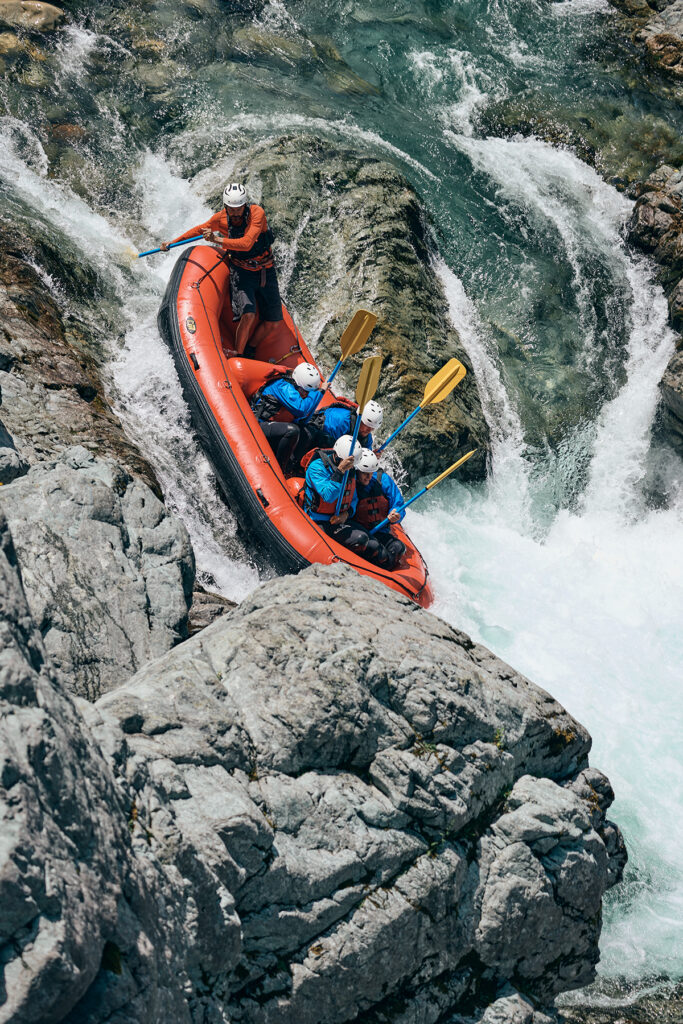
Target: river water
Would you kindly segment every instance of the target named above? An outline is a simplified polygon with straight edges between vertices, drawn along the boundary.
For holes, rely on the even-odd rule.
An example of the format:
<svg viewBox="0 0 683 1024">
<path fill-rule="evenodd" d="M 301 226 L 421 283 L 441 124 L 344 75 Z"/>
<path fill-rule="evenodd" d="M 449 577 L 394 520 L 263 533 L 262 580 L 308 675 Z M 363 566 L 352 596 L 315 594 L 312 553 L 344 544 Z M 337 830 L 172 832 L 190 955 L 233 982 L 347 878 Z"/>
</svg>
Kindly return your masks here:
<svg viewBox="0 0 683 1024">
<path fill-rule="evenodd" d="M 229 175 L 248 145 L 282 134 L 312 133 L 394 161 L 419 192 L 434 225 L 433 262 L 476 373 L 492 437 L 491 472 L 485 485 L 446 484 L 409 515 L 409 524 L 431 567 L 439 612 L 547 689 L 588 727 L 594 739 L 593 763 L 608 773 L 618 796 L 613 810 L 631 852 L 626 881 L 606 901 L 599 989 L 591 999 L 631 999 L 638 991 L 683 978 L 683 841 L 680 682 L 683 659 L 683 477 L 680 464 L 652 434 L 661 375 L 675 345 L 651 266 L 622 243 L 632 203 L 567 148 L 501 130 L 533 116 L 557 144 L 563 125 L 585 133 L 605 176 L 645 172 L 676 143 L 683 115 L 666 86 L 644 81 L 611 31 L 614 15 L 603 0 L 422 0 L 268 2 L 256 13 L 216 0 L 170 1 L 134 6 L 70 2 L 71 23 L 3 80 L 0 159 L 2 205 L 16 221 L 57 239 L 65 256 L 94 266 L 107 286 L 86 313 L 107 325 L 100 344 L 105 376 L 127 429 L 154 464 L 169 501 L 190 527 L 202 577 L 238 600 L 259 582 L 205 461 L 194 444 L 173 366 L 156 333 L 155 315 L 173 257 L 131 262 L 126 247 L 145 248 L 209 215 L 211 186 Z M 78 126 L 69 146 L 57 145 L 50 124 Z"/>
</svg>

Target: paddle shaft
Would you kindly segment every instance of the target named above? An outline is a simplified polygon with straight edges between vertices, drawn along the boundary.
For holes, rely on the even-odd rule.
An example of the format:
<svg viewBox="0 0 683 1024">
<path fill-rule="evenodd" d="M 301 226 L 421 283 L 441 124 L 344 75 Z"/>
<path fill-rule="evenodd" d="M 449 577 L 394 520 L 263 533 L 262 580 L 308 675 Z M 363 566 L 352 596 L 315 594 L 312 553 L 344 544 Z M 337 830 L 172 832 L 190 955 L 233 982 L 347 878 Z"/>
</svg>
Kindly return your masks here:
<svg viewBox="0 0 683 1024">
<path fill-rule="evenodd" d="M 406 502 L 401 505 L 396 511 L 402 511 L 432 488 L 436 486 L 475 454 L 477 449 L 473 449 L 458 460 L 423 488 L 419 492 Z M 390 521 L 386 518 L 368 533 L 371 535 L 387 526 Z"/>
<path fill-rule="evenodd" d="M 168 249 L 174 248 L 174 247 L 187 244 L 203 238 L 202 234 L 191 238 L 169 244 Z M 141 258 L 153 254 L 155 254 L 162 251 L 161 248 L 157 248 L 137 254 L 137 258 Z"/>
<path fill-rule="evenodd" d="M 339 517 L 342 502 L 348 477 L 350 470 L 346 470 L 343 476 L 341 488 L 337 502 L 335 514 Z M 349 454 L 352 455 L 354 451 L 361 422 L 360 411 L 357 416 Z"/>
<path fill-rule="evenodd" d="M 375 452 L 377 454 L 381 453 L 387 446 L 421 410 L 422 406 L 418 405 L 414 410 L 392 434 L 385 441 Z"/>
<path fill-rule="evenodd" d="M 391 511 L 396 511 L 400 512 L 407 508 L 411 504 L 423 495 L 429 488 L 425 486 L 411 498 L 400 506 Z M 369 531 L 369 535 L 372 535 L 389 525 L 389 519 L 385 517 L 379 524 Z"/>
</svg>

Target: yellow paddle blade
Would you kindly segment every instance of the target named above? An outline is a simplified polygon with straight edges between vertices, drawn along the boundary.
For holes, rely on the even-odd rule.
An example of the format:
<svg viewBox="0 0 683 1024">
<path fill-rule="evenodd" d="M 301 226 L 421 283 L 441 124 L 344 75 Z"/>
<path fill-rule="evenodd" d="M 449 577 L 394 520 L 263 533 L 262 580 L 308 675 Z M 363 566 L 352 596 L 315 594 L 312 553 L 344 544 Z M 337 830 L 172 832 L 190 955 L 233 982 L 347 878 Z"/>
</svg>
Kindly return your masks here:
<svg viewBox="0 0 683 1024">
<path fill-rule="evenodd" d="M 361 412 L 367 402 L 373 398 L 378 384 L 382 363 L 382 359 L 381 355 L 374 355 L 366 358 L 363 363 L 356 390 L 356 401 Z"/>
<path fill-rule="evenodd" d="M 120 254 L 121 260 L 132 265 L 133 261 L 137 260 L 138 256 L 138 251 L 131 245 L 129 245 L 122 249 Z"/>
<path fill-rule="evenodd" d="M 460 382 L 466 374 L 466 369 L 457 359 L 452 358 L 431 378 L 425 387 L 423 399 L 420 404 L 421 409 L 430 404 L 435 404 L 442 401 Z"/>
<path fill-rule="evenodd" d="M 343 333 L 340 340 L 342 362 L 348 357 L 360 351 L 369 337 L 377 321 L 377 316 L 367 310 L 359 309 L 355 314 Z"/>
<path fill-rule="evenodd" d="M 430 489 L 439 483 L 470 458 L 478 449 L 474 449 L 462 457 L 455 463 L 442 473 L 430 483 L 426 485 L 427 489 Z"/>
</svg>

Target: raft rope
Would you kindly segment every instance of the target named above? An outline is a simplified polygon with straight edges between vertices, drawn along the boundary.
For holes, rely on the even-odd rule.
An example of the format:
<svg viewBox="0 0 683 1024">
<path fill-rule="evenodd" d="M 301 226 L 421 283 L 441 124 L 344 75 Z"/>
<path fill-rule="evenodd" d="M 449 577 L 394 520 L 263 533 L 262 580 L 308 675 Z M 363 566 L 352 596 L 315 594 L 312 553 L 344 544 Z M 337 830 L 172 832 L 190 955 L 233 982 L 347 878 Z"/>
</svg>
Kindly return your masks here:
<svg viewBox="0 0 683 1024">
<path fill-rule="evenodd" d="M 206 277 L 211 275 L 223 260 L 222 256 L 219 261 L 197 281 L 190 285 L 198 292 L 224 376 L 225 383 L 230 391 L 234 391 L 228 379 L 226 367 L 223 360 L 222 346 L 216 340 L 212 324 L 201 291 L 200 285 Z M 278 476 L 269 456 L 264 455 L 261 443 L 255 434 L 240 404 L 233 394 L 233 399 L 253 439 L 258 446 L 275 479 L 300 511 L 302 515 L 306 515 L 286 485 L 285 481 Z M 364 559 L 373 569 L 373 575 L 399 584 L 410 597 L 419 597 L 427 582 L 428 572 L 426 565 L 420 551 L 415 547 L 421 561 L 425 574 L 425 581 L 415 593 L 408 586 L 387 571 Z M 316 529 L 332 557 L 337 561 L 345 561 L 338 556 L 330 545 L 328 536 L 307 516 L 308 520 Z M 189 258 L 189 253 L 186 261 L 204 270 L 204 266 Z M 297 339 L 300 335 L 297 326 L 293 323 Z M 298 343 L 290 351 L 297 349 L 303 354 Z M 211 279 L 218 292 L 218 284 Z"/>
</svg>

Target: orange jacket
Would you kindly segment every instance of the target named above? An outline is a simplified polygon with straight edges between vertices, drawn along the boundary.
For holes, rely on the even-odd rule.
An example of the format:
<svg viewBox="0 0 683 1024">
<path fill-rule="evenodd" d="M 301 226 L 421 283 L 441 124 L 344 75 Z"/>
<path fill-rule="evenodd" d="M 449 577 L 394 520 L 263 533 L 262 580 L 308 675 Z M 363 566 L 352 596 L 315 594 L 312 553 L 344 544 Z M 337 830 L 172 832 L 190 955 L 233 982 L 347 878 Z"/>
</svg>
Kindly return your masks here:
<svg viewBox="0 0 683 1024">
<path fill-rule="evenodd" d="M 262 207 L 255 204 L 249 204 L 247 223 L 243 236 L 236 238 L 228 238 L 229 222 L 225 208 L 212 215 L 207 221 L 191 228 L 171 241 L 177 242 L 199 235 L 207 228 L 224 236 L 220 246 L 228 252 L 236 254 L 238 266 L 240 264 L 239 255 L 249 253 L 259 240 L 260 236 L 269 231 L 266 215 Z M 272 259 L 265 263 L 260 261 L 262 266 L 273 266 Z"/>
</svg>

